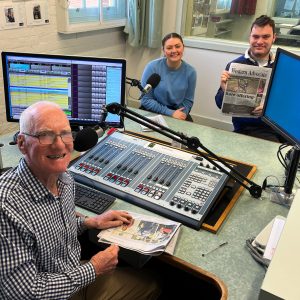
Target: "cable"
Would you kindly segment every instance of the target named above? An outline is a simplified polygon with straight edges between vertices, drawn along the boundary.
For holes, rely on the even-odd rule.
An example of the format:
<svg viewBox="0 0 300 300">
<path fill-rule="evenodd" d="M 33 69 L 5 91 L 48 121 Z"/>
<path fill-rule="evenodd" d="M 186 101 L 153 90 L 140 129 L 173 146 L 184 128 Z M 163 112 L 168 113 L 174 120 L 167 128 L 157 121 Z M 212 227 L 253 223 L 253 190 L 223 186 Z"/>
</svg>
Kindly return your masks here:
<svg viewBox="0 0 300 300">
<path fill-rule="evenodd" d="M 271 193 L 276 193 L 280 192 L 280 188 L 283 188 L 284 186 L 285 185 L 280 185 L 280 181 L 279 180 L 276 176 L 270 175 L 264 179 L 262 186 L 262 189 L 267 191 L 269 188 Z M 287 162 L 288 159 L 287 158 L 289 154 L 288 154 L 291 150 L 291 149 L 286 152 L 284 156 L 283 151 L 283 150 L 292 145 L 285 143 L 283 144 L 280 144 L 277 151 L 277 156 L 278 160 L 283 167 L 285 171 L 285 174 L 287 174 L 289 166 Z M 276 179 L 277 181 L 277 185 L 271 185 L 267 183 L 267 179 L 272 177 Z M 298 177 L 296 177 L 297 182 L 300 183 L 300 181 Z"/>
<path fill-rule="evenodd" d="M 282 151 L 284 149 L 289 146 L 290 146 L 289 144 L 285 143 L 286 144 L 281 144 L 278 149 L 277 153 L 277 157 L 278 159 L 281 164 L 285 169 L 286 170 L 288 166 L 287 165 L 285 158 L 285 156 L 283 156 Z"/>
<path fill-rule="evenodd" d="M 274 188 L 278 188 L 283 187 L 280 183 L 279 179 L 275 176 L 274 175 L 270 175 L 268 176 L 267 176 L 263 182 L 262 186 L 263 190 L 268 191 L 269 188 L 272 192 L 274 192 Z M 272 178 L 276 179 L 277 183 L 277 185 L 269 184 L 268 185 L 267 180 L 268 178 Z"/>
<path fill-rule="evenodd" d="M 270 263 L 271 262 L 267 259 L 263 258 L 263 251 L 259 248 L 253 246 L 252 243 L 255 239 L 256 238 L 250 238 L 246 240 L 246 246 L 252 257 L 259 263 L 263 266 L 265 270 L 267 270 Z"/>
</svg>

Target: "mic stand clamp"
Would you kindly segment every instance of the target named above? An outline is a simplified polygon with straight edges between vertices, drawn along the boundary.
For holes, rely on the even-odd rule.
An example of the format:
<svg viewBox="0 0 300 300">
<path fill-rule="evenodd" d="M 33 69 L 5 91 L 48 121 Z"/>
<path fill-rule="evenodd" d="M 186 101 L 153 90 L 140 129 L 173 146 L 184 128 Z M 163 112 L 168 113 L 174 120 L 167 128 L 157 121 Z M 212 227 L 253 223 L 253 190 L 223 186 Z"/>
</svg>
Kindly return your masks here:
<svg viewBox="0 0 300 300">
<path fill-rule="evenodd" d="M 211 163 L 217 168 L 239 183 L 242 186 L 247 189 L 252 197 L 257 198 L 261 197 L 262 191 L 262 187 L 253 182 L 235 169 L 222 158 L 218 156 L 204 146 L 197 137 L 188 137 L 184 134 L 173 130 L 155 122 L 150 119 L 135 112 L 123 106 L 118 103 L 111 103 L 106 106 L 107 111 L 113 114 L 117 114 L 123 117 L 126 117 L 161 134 L 186 146 L 191 150 L 195 152 L 206 159 Z M 199 148 L 200 148 L 206 152 L 199 151 Z M 246 181 L 250 186 L 250 187 L 244 182 Z M 213 157 L 214 159 L 210 158 Z"/>
<path fill-rule="evenodd" d="M 139 80 L 130 78 L 128 77 L 126 77 L 126 83 L 131 85 L 132 86 L 139 86 L 141 84 Z"/>
</svg>

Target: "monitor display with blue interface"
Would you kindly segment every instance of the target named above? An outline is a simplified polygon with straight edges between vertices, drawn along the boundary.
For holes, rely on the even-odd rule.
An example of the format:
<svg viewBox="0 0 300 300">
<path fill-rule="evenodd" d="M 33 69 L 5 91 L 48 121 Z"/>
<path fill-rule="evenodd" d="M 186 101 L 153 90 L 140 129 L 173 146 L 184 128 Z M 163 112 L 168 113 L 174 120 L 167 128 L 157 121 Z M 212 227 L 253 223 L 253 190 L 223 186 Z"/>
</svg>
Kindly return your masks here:
<svg viewBox="0 0 300 300">
<path fill-rule="evenodd" d="M 300 70 L 300 56 L 294 54 L 278 47 L 273 68 L 271 78 L 266 96 L 263 113 L 263 121 L 270 125 L 271 127 L 285 138 L 293 145 L 300 145 L 300 86 L 299 76 Z"/>
<path fill-rule="evenodd" d="M 115 102 L 125 105 L 125 99 L 126 61 L 122 59 L 103 58 L 59 55 L 38 54 L 7 52 L 2 52 L 3 79 L 4 85 L 7 122 L 18 122 L 22 111 L 35 102 L 43 100 L 54 102 L 58 104 L 65 112 L 72 126 L 83 126 L 104 125 L 110 127 L 123 128 L 123 123 L 121 117 L 117 115 L 109 114 L 105 117 L 105 106 L 110 103 Z"/>
</svg>

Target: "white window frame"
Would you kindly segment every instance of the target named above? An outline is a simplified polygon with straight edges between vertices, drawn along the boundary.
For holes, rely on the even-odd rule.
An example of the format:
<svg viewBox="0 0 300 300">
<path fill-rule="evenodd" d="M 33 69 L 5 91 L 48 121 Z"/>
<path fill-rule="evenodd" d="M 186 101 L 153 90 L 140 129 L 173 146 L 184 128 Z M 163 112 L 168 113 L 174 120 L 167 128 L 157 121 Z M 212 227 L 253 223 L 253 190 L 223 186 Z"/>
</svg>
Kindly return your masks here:
<svg viewBox="0 0 300 300">
<path fill-rule="evenodd" d="M 57 26 L 57 30 L 59 33 L 68 34 L 83 32 L 92 31 L 110 28 L 120 27 L 125 26 L 126 22 L 126 18 L 119 19 L 107 21 L 103 20 L 102 13 L 99 20 L 100 21 L 73 24 L 70 24 L 69 19 L 69 9 L 68 0 L 56 0 L 56 8 Z M 100 5 L 102 5 L 101 0 L 100 1 Z M 111 1 L 113 0 L 108 0 Z M 122 0 L 125 1 L 127 0 Z M 102 12 L 102 8 L 101 11 Z"/>
</svg>

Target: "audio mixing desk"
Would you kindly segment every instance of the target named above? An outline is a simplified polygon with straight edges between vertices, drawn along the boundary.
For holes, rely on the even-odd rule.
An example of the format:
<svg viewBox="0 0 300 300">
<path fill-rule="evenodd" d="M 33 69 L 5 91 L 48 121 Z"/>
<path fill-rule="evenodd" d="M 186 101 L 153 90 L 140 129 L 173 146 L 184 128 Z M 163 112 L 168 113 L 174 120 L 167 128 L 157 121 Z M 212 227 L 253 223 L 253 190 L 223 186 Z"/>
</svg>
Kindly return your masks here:
<svg viewBox="0 0 300 300">
<path fill-rule="evenodd" d="M 78 159 L 69 169 L 73 173 L 75 180 L 87 185 L 94 187 L 129 202 L 169 218 L 180 222 L 195 229 L 199 229 L 206 215 L 222 191 L 229 177 L 216 167 L 198 155 L 152 141 L 146 140 L 119 132 L 115 132 L 104 138 L 93 148 Z"/>
</svg>

